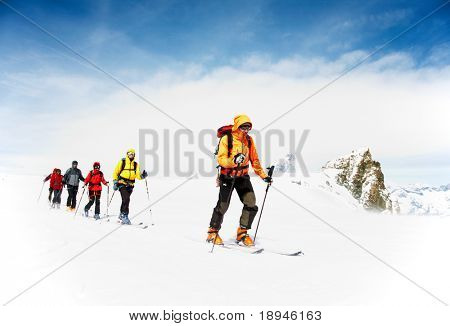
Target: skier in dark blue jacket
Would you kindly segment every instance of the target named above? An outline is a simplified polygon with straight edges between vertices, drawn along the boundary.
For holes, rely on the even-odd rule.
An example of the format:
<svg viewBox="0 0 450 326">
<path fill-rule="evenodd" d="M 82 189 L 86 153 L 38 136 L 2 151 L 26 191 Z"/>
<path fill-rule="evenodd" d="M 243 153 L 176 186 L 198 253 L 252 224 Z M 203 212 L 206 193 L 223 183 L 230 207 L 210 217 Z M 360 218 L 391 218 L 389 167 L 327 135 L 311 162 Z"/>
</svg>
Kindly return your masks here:
<svg viewBox="0 0 450 326">
<path fill-rule="evenodd" d="M 78 170 L 78 164 L 77 160 L 72 162 L 72 167 L 68 169 L 64 175 L 63 182 L 64 185 L 67 186 L 68 193 L 67 206 L 67 210 L 74 211 L 76 207 L 76 198 L 79 186 L 80 180 L 84 182 L 85 180 L 79 168 Z"/>
</svg>

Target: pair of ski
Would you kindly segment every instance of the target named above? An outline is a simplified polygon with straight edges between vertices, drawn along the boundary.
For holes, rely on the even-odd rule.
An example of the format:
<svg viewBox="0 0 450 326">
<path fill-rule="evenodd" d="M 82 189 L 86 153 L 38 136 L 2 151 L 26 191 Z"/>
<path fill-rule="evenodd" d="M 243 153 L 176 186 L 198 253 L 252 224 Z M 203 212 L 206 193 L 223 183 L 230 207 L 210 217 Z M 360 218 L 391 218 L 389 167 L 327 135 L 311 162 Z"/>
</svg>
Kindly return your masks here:
<svg viewBox="0 0 450 326">
<path fill-rule="evenodd" d="M 147 229 L 148 227 L 148 225 L 147 225 L 142 222 L 137 222 L 139 223 L 123 224 L 122 224 L 123 226 L 128 227 L 133 227 L 143 229 Z M 114 222 L 108 217 L 105 221 L 106 222 L 110 222 L 108 223 Z M 120 224 L 121 224 L 121 222 L 120 220 L 116 220 L 117 223 Z"/>
<path fill-rule="evenodd" d="M 114 221 L 109 217 L 114 216 L 115 215 L 105 215 L 97 219 L 93 218 L 95 217 L 88 216 L 87 217 L 85 213 L 80 213 L 82 214 L 80 215 L 89 220 L 93 220 L 95 222 L 100 222 L 98 223 L 106 222 L 110 223 Z M 123 224 L 124 226 L 129 227 L 133 227 L 143 229 L 147 229 L 148 227 L 149 226 L 145 224 L 142 222 L 138 222 L 140 223 Z M 116 221 L 119 225 L 121 222 L 121 221 L 117 219 Z"/>
<path fill-rule="evenodd" d="M 235 250 L 239 250 L 239 251 L 251 254 L 260 254 L 264 252 L 280 255 L 287 256 L 300 256 L 305 254 L 300 250 L 285 251 L 281 250 L 274 250 L 265 248 L 257 247 L 248 247 L 235 242 L 226 242 L 222 245 L 217 245 L 216 247 L 227 249 Z"/>
</svg>

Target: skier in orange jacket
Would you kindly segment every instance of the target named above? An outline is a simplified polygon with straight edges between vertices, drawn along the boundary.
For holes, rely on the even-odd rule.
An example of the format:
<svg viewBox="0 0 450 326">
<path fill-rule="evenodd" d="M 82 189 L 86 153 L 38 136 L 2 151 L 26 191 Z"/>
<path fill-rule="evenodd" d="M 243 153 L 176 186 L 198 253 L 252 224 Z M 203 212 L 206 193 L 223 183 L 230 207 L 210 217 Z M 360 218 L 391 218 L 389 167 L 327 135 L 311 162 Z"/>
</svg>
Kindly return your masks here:
<svg viewBox="0 0 450 326">
<path fill-rule="evenodd" d="M 253 241 L 247 232 L 251 227 L 258 210 L 256 203 L 256 199 L 248 173 L 250 164 L 257 175 L 259 175 L 265 182 L 272 183 L 272 178 L 267 175 L 261 166 L 254 141 L 248 134 L 252 127 L 252 123 L 250 119 L 247 115 L 239 115 L 234 118 L 234 125 L 222 127 L 217 135 L 221 136 L 220 131 L 224 130 L 218 146 L 217 161 L 220 168 L 219 184 L 220 188 L 218 201 L 213 211 L 207 238 L 207 242 L 213 242 L 217 245 L 224 244 L 218 233 L 221 227 L 223 221 L 224 215 L 228 209 L 232 192 L 235 188 L 239 197 L 244 206 L 243 207 L 240 219 L 240 224 L 237 230 L 236 241 L 248 246 L 254 246 Z"/>
</svg>

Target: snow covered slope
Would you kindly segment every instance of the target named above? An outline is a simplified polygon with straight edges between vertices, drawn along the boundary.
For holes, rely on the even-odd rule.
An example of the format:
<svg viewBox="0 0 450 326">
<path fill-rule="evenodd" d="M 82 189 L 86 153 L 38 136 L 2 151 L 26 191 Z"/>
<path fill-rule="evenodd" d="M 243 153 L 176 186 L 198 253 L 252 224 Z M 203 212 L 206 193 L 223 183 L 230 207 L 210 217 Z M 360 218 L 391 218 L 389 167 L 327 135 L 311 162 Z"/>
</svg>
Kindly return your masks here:
<svg viewBox="0 0 450 326">
<path fill-rule="evenodd" d="M 450 184 L 438 187 L 434 187 L 423 185 L 393 186 L 388 187 L 391 199 L 398 202 L 401 214 L 424 215 L 439 215 L 450 216 Z"/>
<path fill-rule="evenodd" d="M 92 220 L 63 211 L 50 210 L 45 202 L 45 191 L 40 202 L 36 204 L 42 178 L 7 175 L 0 178 L 0 196 L 2 203 L 0 238 L 2 268 L 0 272 L 0 300 L 4 303 L 54 270 L 58 270 L 16 299 L 10 304 L 57 305 L 75 304 L 90 305 L 299 305 L 434 304 L 438 301 L 363 250 L 357 243 L 443 300 L 450 301 L 450 266 L 447 257 L 449 245 L 450 220 L 445 218 L 370 214 L 342 199 L 339 189 L 330 190 L 321 188 L 322 181 L 317 175 L 299 185 L 288 178 L 277 178 L 269 192 L 257 239 L 258 245 L 273 249 L 302 249 L 305 256 L 289 257 L 268 253 L 253 255 L 216 247 L 213 254 L 209 253 L 210 247 L 203 242 L 217 194 L 214 179 L 153 178 L 148 180 L 156 225 L 145 230 Z M 241 207 L 235 195 L 220 232 L 225 241 L 234 239 Z M 145 208 L 148 203 L 143 182 L 137 184 L 132 196 L 130 217 Z M 253 177 L 259 207 L 263 198 L 266 184 Z M 149 221 L 148 210 L 133 219 L 145 223 Z M 120 198 L 116 194 L 110 213 L 117 213 Z"/>
</svg>

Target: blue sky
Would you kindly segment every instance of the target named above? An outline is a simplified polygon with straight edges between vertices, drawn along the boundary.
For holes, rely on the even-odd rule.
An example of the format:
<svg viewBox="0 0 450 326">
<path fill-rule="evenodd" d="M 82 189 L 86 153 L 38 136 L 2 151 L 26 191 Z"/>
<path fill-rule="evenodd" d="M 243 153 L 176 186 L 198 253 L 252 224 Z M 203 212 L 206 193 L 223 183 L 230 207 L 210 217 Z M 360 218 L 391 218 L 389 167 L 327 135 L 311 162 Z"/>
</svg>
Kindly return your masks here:
<svg viewBox="0 0 450 326">
<path fill-rule="evenodd" d="M 345 69 L 428 14 L 444 1 L 192 1 L 9 1 L 10 5 L 54 34 L 77 51 L 143 94 L 173 116 L 187 122 L 197 115 L 215 109 L 213 125 L 226 121 L 246 101 L 243 111 L 250 111 L 264 125 L 333 78 Z M 321 94 L 309 105 L 285 117 L 275 128 L 301 128 L 294 123 L 308 121 L 303 127 L 311 129 L 311 160 L 316 166 L 362 145 L 376 148 L 375 157 L 385 163 L 386 170 L 403 182 L 448 183 L 449 130 L 440 125 L 447 121 L 450 83 L 450 3 L 438 12 L 373 56 L 370 61 L 334 85 L 332 89 Z M 25 167 L 31 156 L 42 158 L 41 166 L 47 166 L 49 157 L 71 161 L 75 150 L 81 157 L 86 151 L 80 133 L 86 121 L 95 120 L 105 128 L 98 140 L 106 142 L 119 135 L 108 133 L 117 113 L 124 108 L 137 110 L 138 120 L 147 119 L 172 128 L 167 118 L 147 107 L 102 74 L 86 64 L 0 2 L 0 138 L 6 139 L 0 150 L 0 166 L 15 165 L 14 155 L 20 157 Z M 333 135 L 335 143 L 329 142 L 327 132 L 336 126 L 321 120 L 336 109 L 346 110 L 356 121 L 346 121 L 350 134 L 354 125 L 361 124 L 367 135 Z M 380 110 L 378 124 L 365 125 L 363 110 L 370 116 Z M 68 141 L 73 145 L 65 155 L 61 149 Z M 409 123 L 393 122 L 392 115 L 398 120 L 408 116 Z M 136 126 L 131 124 L 130 139 L 137 134 Z M 387 136 L 377 138 L 380 127 Z M 103 158 L 111 157 L 105 146 Z M 411 170 L 405 176 L 405 163 Z"/>
<path fill-rule="evenodd" d="M 344 53 L 356 50 L 373 50 L 436 8 L 442 1 L 287 1 L 76 1 L 18 1 L 8 0 L 10 4 L 65 41 L 81 53 L 111 69 L 117 66 L 132 68 L 138 66 L 142 69 L 151 71 L 162 65 L 190 62 L 197 63 L 210 67 L 232 64 L 239 58 L 256 53 L 265 55 L 273 60 L 298 55 L 305 57 L 320 56 L 329 59 L 335 59 Z M 23 62 L 14 61 L 15 55 L 19 53 L 23 55 L 33 53 L 35 57 L 27 58 L 25 67 L 42 64 L 35 56 L 40 52 L 55 65 L 67 68 L 68 60 L 60 53 L 65 51 L 56 43 L 3 5 L 0 5 L 0 48 L 5 65 L 24 68 Z M 448 63 L 450 59 L 448 52 L 450 41 L 450 4 L 392 44 L 383 52 L 406 51 L 413 55 L 418 65 Z M 437 60 L 429 60 L 436 52 L 440 54 Z"/>
</svg>

